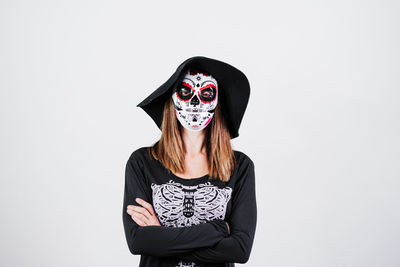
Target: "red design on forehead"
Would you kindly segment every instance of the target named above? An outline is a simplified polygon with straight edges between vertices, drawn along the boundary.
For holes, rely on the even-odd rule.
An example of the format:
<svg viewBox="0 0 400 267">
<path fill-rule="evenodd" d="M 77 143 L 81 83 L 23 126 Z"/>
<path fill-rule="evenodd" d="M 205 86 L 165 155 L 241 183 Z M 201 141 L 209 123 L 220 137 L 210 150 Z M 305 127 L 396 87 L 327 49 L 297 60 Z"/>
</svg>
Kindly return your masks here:
<svg viewBox="0 0 400 267">
<path fill-rule="evenodd" d="M 201 74 L 205 76 L 211 76 L 205 73 L 197 70 L 191 70 L 190 72 L 190 76 L 191 75 Z"/>
</svg>

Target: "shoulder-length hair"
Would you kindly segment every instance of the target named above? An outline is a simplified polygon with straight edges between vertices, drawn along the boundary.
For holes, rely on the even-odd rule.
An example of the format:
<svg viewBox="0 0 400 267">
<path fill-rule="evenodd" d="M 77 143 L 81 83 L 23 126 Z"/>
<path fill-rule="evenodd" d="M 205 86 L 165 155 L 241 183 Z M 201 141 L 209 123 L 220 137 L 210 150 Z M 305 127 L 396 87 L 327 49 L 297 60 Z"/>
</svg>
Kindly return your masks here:
<svg viewBox="0 0 400 267">
<path fill-rule="evenodd" d="M 224 117 L 221 111 L 220 102 L 216 106 L 215 113 L 210 123 L 203 129 L 206 130 L 205 142 L 209 172 L 208 174 L 211 179 L 218 179 L 224 182 L 228 182 L 237 163 L 234 152 L 232 148 L 230 134 L 226 126 Z M 182 126 L 176 117 L 173 100 L 170 96 L 166 101 L 164 107 L 162 125 L 161 123 L 162 134 L 160 139 L 150 147 L 150 152 L 153 157 L 160 162 L 170 171 L 177 173 L 181 173 L 185 172 L 184 160 L 185 156 L 185 148 L 182 137 Z"/>
</svg>

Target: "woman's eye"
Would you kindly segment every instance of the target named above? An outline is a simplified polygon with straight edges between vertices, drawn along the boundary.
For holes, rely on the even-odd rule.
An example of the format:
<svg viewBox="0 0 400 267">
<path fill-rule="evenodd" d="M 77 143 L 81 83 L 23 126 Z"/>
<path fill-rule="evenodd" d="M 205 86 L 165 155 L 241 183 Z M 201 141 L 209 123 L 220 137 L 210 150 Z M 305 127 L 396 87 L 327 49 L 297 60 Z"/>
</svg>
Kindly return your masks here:
<svg viewBox="0 0 400 267">
<path fill-rule="evenodd" d="M 210 98 L 208 97 L 212 97 L 213 94 L 211 92 L 207 91 L 206 91 L 202 93 L 203 97 Z"/>
<path fill-rule="evenodd" d="M 181 86 L 177 92 L 180 98 L 184 100 L 186 100 L 190 99 L 193 94 L 192 89 L 186 86 Z"/>
<path fill-rule="evenodd" d="M 186 96 L 190 94 L 190 91 L 189 90 L 185 88 L 181 88 L 181 91 L 180 91 L 183 96 Z"/>
<path fill-rule="evenodd" d="M 200 98 L 204 101 L 208 102 L 213 100 L 215 96 L 214 93 L 215 95 L 214 89 L 212 87 L 208 87 L 210 88 L 207 88 L 201 91 Z"/>
</svg>

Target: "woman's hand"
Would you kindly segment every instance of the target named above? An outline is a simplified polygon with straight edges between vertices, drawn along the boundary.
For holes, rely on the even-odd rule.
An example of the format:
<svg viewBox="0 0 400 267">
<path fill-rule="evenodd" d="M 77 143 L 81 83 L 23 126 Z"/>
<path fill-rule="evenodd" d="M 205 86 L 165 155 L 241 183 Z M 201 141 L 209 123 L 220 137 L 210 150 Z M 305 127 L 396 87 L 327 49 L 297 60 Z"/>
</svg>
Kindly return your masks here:
<svg viewBox="0 0 400 267">
<path fill-rule="evenodd" d="M 230 234 L 230 228 L 228 222 L 225 221 L 227 225 L 228 229 L 228 233 Z"/>
<path fill-rule="evenodd" d="M 161 225 L 156 214 L 155 213 L 153 208 L 151 204 L 139 198 L 136 198 L 136 201 L 144 207 L 142 207 L 134 205 L 128 205 L 127 208 L 127 212 L 138 225 L 143 226 L 151 226 L 149 225 L 161 226 Z"/>
</svg>

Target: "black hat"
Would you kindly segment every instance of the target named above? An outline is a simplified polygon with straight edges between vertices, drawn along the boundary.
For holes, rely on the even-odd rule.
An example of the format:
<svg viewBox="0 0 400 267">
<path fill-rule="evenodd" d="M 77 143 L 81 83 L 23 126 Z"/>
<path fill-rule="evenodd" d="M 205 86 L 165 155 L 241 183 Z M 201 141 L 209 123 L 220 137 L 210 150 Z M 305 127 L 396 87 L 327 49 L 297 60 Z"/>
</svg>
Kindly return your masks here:
<svg viewBox="0 0 400 267">
<path fill-rule="evenodd" d="M 181 63 L 169 79 L 140 103 L 136 106 L 142 108 L 154 121 L 160 129 L 163 117 L 163 113 L 164 105 L 167 99 L 172 96 L 173 88 L 181 81 L 187 70 L 194 69 L 210 74 L 218 81 L 218 105 L 221 105 L 222 112 L 232 139 L 239 136 L 238 131 L 249 100 L 250 92 L 250 86 L 247 77 L 238 69 L 228 64 L 218 60 L 201 56 L 196 56 L 188 59 Z"/>
</svg>

